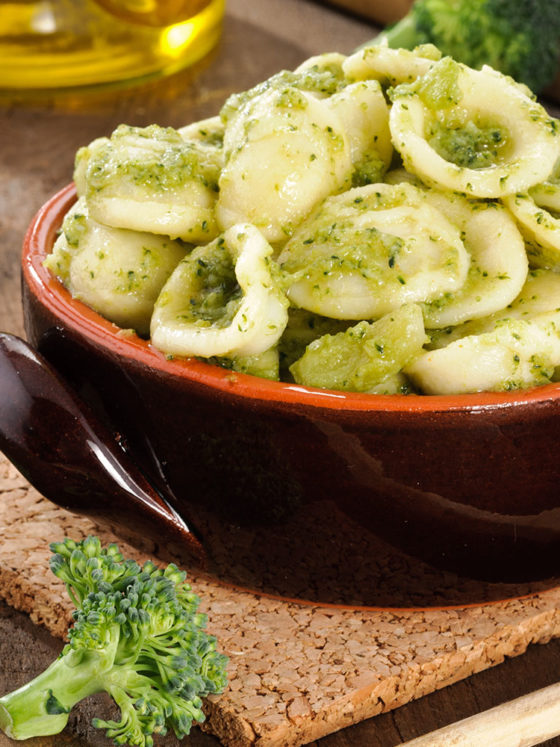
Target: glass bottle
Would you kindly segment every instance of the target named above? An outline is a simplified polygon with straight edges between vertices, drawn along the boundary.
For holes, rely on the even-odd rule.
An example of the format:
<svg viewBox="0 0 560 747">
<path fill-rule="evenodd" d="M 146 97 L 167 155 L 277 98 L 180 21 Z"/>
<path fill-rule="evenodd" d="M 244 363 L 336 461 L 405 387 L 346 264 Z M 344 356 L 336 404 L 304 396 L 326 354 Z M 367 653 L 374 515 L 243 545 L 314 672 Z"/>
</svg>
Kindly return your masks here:
<svg viewBox="0 0 560 747">
<path fill-rule="evenodd" d="M 91 0 L 10 0 L 0 3 L 0 91 L 38 91 L 117 84 L 171 73 L 192 64 L 206 54 L 218 41 L 226 0 Z"/>
</svg>

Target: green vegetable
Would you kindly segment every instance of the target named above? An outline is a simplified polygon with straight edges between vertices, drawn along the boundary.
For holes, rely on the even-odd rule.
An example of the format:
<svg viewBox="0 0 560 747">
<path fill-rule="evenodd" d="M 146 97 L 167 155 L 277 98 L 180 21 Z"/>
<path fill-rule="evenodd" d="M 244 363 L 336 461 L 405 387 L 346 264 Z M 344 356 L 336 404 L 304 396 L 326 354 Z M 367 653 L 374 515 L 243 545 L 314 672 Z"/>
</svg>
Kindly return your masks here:
<svg viewBox="0 0 560 747">
<path fill-rule="evenodd" d="M 429 339 L 425 334 L 421 308 L 416 304 L 406 304 L 372 323 L 362 321 L 342 332 L 323 335 L 308 345 L 303 356 L 290 366 L 290 370 L 297 384 L 345 391 L 366 392 L 396 375 L 424 352 L 422 347 Z"/>
<path fill-rule="evenodd" d="M 537 93 L 551 83 L 558 69 L 560 54 L 560 0 L 451 0 L 416 0 L 408 14 L 400 21 L 380 34 L 373 43 L 387 43 L 391 47 L 412 49 L 422 44 L 431 43 L 438 47 L 442 53 L 477 69 L 487 64 L 525 84 Z"/>
<path fill-rule="evenodd" d="M 204 632 L 206 617 L 196 611 L 199 601 L 185 581 L 185 574 L 172 564 L 161 570 L 148 560 L 141 568 L 134 560 L 124 560 L 115 544 L 103 549 L 95 536 L 79 542 L 68 539 L 52 545 L 51 571 L 66 583 L 69 595 L 77 608 L 73 614 L 74 622 L 68 633 L 69 642 L 60 655 L 43 673 L 23 687 L 0 698 L 0 728 L 13 740 L 60 733 L 64 729 L 73 705 L 95 692 L 107 691 L 121 710 L 120 722 L 94 719 L 93 726 L 104 729 L 116 745 L 153 746 L 152 733 L 165 734 L 170 726 L 179 739 L 189 733 L 193 721 L 204 721 L 200 697 L 222 691 L 226 685 L 226 657 L 216 651 L 215 639 Z"/>
</svg>

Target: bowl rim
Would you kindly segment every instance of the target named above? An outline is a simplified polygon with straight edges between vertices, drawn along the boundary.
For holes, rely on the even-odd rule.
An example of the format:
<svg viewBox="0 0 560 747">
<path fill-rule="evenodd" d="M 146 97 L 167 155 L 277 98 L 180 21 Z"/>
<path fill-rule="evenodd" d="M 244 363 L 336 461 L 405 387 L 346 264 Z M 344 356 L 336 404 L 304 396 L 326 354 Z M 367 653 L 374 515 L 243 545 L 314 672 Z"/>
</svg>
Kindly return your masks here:
<svg viewBox="0 0 560 747">
<path fill-rule="evenodd" d="M 329 390 L 276 381 L 236 372 L 192 358 L 167 357 L 147 340 L 126 332 L 71 295 L 58 279 L 42 264 L 55 239 L 65 214 L 77 198 L 75 184 L 70 183 L 51 197 L 35 214 L 25 235 L 22 254 L 22 279 L 41 304 L 69 328 L 92 340 L 97 346 L 169 375 L 192 381 L 219 392 L 249 401 L 287 404 L 312 409 L 335 409 L 354 412 L 424 414 L 444 411 L 451 412 L 472 412 L 491 409 L 516 408 L 560 399 L 560 382 L 522 390 L 446 395 L 397 395 L 369 394 Z"/>
</svg>

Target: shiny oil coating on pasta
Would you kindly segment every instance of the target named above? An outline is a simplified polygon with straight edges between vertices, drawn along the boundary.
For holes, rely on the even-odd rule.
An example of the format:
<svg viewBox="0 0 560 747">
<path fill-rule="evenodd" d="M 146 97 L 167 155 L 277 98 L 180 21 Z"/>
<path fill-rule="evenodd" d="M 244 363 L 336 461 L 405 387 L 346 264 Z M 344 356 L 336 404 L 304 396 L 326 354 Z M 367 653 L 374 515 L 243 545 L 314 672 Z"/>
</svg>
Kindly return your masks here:
<svg viewBox="0 0 560 747">
<path fill-rule="evenodd" d="M 247 91 L 231 95 L 216 116 L 175 129 L 155 124 L 145 128 L 120 125 L 110 137 L 101 137 L 78 151 L 74 176 L 80 198 L 66 218 L 46 265 L 76 296 L 119 326 L 147 337 L 168 356 L 198 357 L 239 372 L 329 389 L 381 394 L 431 394 L 515 390 L 556 380 L 560 363 L 560 127 L 525 87 L 489 68 L 472 70 L 427 45 L 412 51 L 370 46 L 349 56 L 333 52 L 312 57 L 294 70 L 282 71 Z"/>
</svg>

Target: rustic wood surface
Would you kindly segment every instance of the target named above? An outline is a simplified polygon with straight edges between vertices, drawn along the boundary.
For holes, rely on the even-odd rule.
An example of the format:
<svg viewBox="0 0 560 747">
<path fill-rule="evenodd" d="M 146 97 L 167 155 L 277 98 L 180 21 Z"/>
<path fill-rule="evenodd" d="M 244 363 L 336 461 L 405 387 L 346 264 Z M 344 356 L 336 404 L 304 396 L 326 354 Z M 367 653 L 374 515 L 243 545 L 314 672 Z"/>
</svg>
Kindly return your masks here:
<svg viewBox="0 0 560 747">
<path fill-rule="evenodd" d="M 436 693 L 429 695 L 389 713 L 380 715 L 315 742 L 311 747 L 393 747 L 444 725 L 487 709 L 537 688 L 544 687 L 557 681 L 560 664 L 560 639 L 543 646 L 535 646 L 522 656 L 508 660 L 499 666 L 481 673 Z M 41 671 L 60 651 L 62 643 L 32 623 L 27 616 L 0 602 L 0 693 L 21 685 Z M 24 743 L 30 747 L 107 747 L 108 741 L 89 725 L 93 715 L 109 714 L 109 704 L 104 696 L 93 696 L 78 706 L 71 717 L 71 734 L 59 735 L 55 739 L 34 739 Z M 219 747 L 219 741 L 195 728 L 189 737 L 181 742 L 182 747 Z M 160 740 L 160 747 L 172 747 L 179 744 L 175 739 Z M 15 743 L 0 735 L 0 747 L 15 747 Z M 558 747 L 560 740 L 554 739 L 544 743 L 550 747 Z"/>
<path fill-rule="evenodd" d="M 79 146 L 111 130 L 120 122 L 142 125 L 154 122 L 175 127 L 215 113 L 228 93 L 246 88 L 282 68 L 292 68 L 312 54 L 335 49 L 347 53 L 376 33 L 373 26 L 315 3 L 299 0 L 230 0 L 223 38 L 219 48 L 195 68 L 167 80 L 116 93 L 33 101 L 0 99 L 0 329 L 23 335 L 19 288 L 19 252 L 26 224 L 45 199 L 70 180 L 74 153 Z M 533 646 L 526 654 L 410 704 L 320 740 L 321 747 L 389 747 L 556 681 L 560 670 L 560 640 L 542 646 Z M 16 688 L 43 669 L 63 645 L 23 615 L 0 602 L 0 693 Z M 102 696 L 81 704 L 72 717 L 72 734 L 52 740 L 32 740 L 29 747 L 96 746 L 107 745 L 107 740 L 88 725 L 95 709 L 109 707 Z M 203 747 L 219 744 L 217 740 L 196 730 L 182 744 Z M 13 743 L 0 735 L 0 747 Z M 177 744 L 176 740 L 165 739 L 165 745 Z M 560 746 L 559 738 L 546 744 Z"/>
<path fill-rule="evenodd" d="M 196 569 L 189 569 L 189 580 L 208 619 L 207 628 L 218 639 L 220 648 L 228 657 L 229 684 L 223 695 L 206 700 L 207 721 L 202 728 L 229 747 L 287 747 L 308 744 L 376 715 L 399 709 L 404 704 L 502 663 L 506 658 L 523 655 L 531 643 L 545 643 L 560 635 L 560 590 L 554 589 L 525 599 L 460 609 L 408 610 L 349 610 L 307 605 L 263 597 L 219 584 Z M 49 552 L 47 543 L 69 536 L 77 540 L 93 533 L 105 544 L 117 541 L 125 557 L 133 557 L 139 561 L 158 558 L 158 544 L 148 539 L 130 544 L 124 536 L 116 537 L 109 527 L 56 506 L 46 500 L 0 454 L 0 597 L 62 641 L 65 637 L 73 608 L 62 584 L 48 569 Z M 110 741 L 91 729 L 89 717 L 102 708 L 105 719 L 118 715 L 105 696 L 85 701 L 73 714 L 71 724 L 62 734 L 34 741 L 35 747 L 56 747 L 76 741 L 108 747 Z M 158 741 L 160 747 L 178 745 L 173 735 Z M 342 733 L 353 741 L 364 736 L 348 729 Z M 379 738 L 377 719 L 369 720 Z M 394 735 L 387 744 L 399 744 Z M 504 747 L 519 747 L 504 741 Z"/>
</svg>

